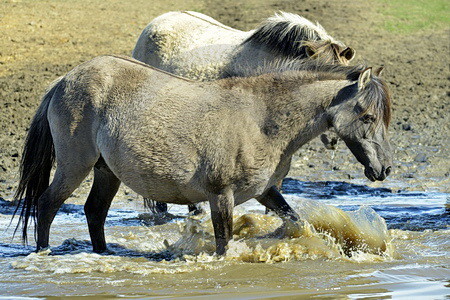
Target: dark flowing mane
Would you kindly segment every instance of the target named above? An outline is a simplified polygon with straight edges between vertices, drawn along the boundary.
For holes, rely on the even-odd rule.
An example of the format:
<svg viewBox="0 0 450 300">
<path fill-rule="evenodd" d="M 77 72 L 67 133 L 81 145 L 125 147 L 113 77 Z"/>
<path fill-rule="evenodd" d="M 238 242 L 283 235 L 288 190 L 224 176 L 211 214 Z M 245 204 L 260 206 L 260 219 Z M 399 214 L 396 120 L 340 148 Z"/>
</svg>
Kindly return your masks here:
<svg viewBox="0 0 450 300">
<path fill-rule="evenodd" d="M 391 119 L 391 105 L 392 107 L 391 96 L 389 90 L 385 81 L 378 77 L 374 76 L 366 86 L 360 92 L 360 99 L 364 100 L 362 104 L 365 108 L 361 115 L 364 115 L 370 113 L 375 116 L 374 128 L 378 126 L 382 122 L 387 127 L 389 126 Z"/>
<path fill-rule="evenodd" d="M 344 44 L 332 38 L 319 23 L 315 24 L 303 17 L 293 14 L 284 12 L 280 12 L 274 16 L 267 19 L 256 29 L 254 33 L 243 42 L 242 45 L 247 44 L 257 47 L 264 46 L 269 52 L 287 57 L 292 57 L 307 58 L 305 46 L 305 42 L 312 43 L 321 41 L 321 47 L 316 46 L 316 48 L 323 49 L 326 45 L 329 49 L 333 44 L 345 48 Z M 325 41 L 329 42 L 326 44 L 322 43 Z"/>
</svg>

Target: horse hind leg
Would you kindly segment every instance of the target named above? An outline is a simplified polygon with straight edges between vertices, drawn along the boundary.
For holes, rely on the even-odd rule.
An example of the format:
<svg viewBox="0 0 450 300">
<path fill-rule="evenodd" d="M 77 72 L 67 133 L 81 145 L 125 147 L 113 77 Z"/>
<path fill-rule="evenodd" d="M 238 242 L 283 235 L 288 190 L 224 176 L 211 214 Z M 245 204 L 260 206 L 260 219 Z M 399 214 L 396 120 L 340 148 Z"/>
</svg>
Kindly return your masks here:
<svg viewBox="0 0 450 300">
<path fill-rule="evenodd" d="M 118 190 L 120 185 L 120 181 L 113 173 L 101 157 L 94 167 L 94 178 L 93 185 L 84 208 L 87 220 L 89 231 L 94 252 L 99 253 L 107 251 L 104 230 L 104 225 L 107 214 L 112 201 Z"/>
<path fill-rule="evenodd" d="M 76 164 L 58 164 L 53 181 L 40 197 L 38 200 L 37 209 L 37 251 L 45 249 L 49 247 L 49 237 L 50 227 L 58 210 L 64 202 L 82 182 L 89 173 L 92 168 L 92 166 L 82 168 Z"/>
</svg>

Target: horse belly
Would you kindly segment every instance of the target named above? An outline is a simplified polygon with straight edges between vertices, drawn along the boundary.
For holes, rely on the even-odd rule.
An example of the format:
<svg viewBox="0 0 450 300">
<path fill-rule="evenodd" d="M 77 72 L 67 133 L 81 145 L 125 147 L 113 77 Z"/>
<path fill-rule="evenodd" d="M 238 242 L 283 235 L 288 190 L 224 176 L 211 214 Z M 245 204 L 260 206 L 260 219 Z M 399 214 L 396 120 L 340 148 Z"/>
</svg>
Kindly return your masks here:
<svg viewBox="0 0 450 300">
<path fill-rule="evenodd" d="M 99 146 L 100 152 L 111 171 L 127 186 L 137 193 L 145 197 L 156 201 L 179 204 L 190 204 L 207 200 L 202 194 L 190 187 L 190 183 L 192 175 L 185 167 L 174 166 L 170 164 L 165 160 L 154 157 L 149 153 L 145 155 L 139 152 L 134 151 L 130 151 L 130 144 L 123 140 L 114 140 L 108 135 L 100 138 Z"/>
<path fill-rule="evenodd" d="M 199 193 L 192 192 L 188 192 L 184 189 L 180 189 L 178 185 L 174 182 L 171 182 L 168 180 L 157 178 L 150 180 L 145 180 L 137 181 L 133 178 L 125 176 L 123 180 L 124 184 L 131 188 L 132 190 L 146 198 L 161 202 L 179 204 L 192 204 L 204 201 L 206 201 L 205 197 Z"/>
<path fill-rule="evenodd" d="M 135 167 L 118 168 L 111 165 L 110 167 L 117 177 L 127 186 L 135 192 L 144 197 L 161 202 L 179 204 L 190 204 L 205 201 L 205 197 L 199 193 L 191 189 L 187 186 L 183 186 L 182 182 L 174 180 L 160 174 L 156 174 L 148 169 L 144 167 L 135 168 Z"/>
</svg>

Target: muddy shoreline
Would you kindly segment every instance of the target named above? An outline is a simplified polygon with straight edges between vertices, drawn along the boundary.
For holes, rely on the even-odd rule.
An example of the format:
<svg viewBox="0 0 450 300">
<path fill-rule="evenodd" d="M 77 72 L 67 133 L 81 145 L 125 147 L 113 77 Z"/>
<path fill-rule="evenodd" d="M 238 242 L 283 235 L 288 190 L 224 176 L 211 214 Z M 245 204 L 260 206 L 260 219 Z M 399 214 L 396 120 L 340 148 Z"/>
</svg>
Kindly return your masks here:
<svg viewBox="0 0 450 300">
<path fill-rule="evenodd" d="M 30 121 L 40 101 L 40 97 L 51 82 L 80 63 L 102 54 L 130 54 L 141 31 L 154 17 L 171 10 L 196 10 L 209 15 L 227 25 L 244 30 L 252 29 L 265 18 L 280 10 L 301 14 L 310 19 L 319 21 L 331 34 L 357 50 L 356 61 L 375 66 L 386 66 L 384 76 L 390 84 L 394 102 L 392 124 L 390 131 L 395 152 L 394 171 L 387 181 L 380 183 L 370 183 L 364 176 L 360 166 L 341 141 L 336 151 L 326 151 L 317 139 L 304 146 L 296 155 L 289 175 L 307 181 L 331 180 L 352 182 L 371 186 L 398 189 L 450 192 L 450 161 L 449 75 L 448 71 L 449 31 L 445 29 L 425 30 L 408 34 L 396 34 L 383 29 L 383 4 L 364 1 L 352 5 L 336 1 L 321 1 L 319 5 L 314 1 L 266 1 L 262 4 L 252 0 L 241 6 L 234 1 L 219 1 L 192 1 L 174 2 L 170 4 L 133 1 L 125 3 L 79 1 L 75 3 L 38 1 L 3 1 L 0 5 L 2 11 L 0 45 L 0 197 L 10 201 L 17 184 L 21 150 Z M 69 201 L 74 202 L 83 201 L 91 183 L 89 178 Z M 132 192 L 124 186 L 118 196 L 122 199 L 133 199 Z"/>
</svg>

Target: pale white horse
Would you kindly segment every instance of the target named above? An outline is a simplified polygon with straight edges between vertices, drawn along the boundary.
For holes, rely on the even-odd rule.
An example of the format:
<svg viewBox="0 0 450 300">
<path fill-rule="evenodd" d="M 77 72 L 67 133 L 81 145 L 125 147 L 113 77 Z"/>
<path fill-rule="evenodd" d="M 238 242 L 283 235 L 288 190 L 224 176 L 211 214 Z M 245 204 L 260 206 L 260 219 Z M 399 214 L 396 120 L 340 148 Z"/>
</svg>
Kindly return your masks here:
<svg viewBox="0 0 450 300">
<path fill-rule="evenodd" d="M 141 34 L 131 56 L 138 60 L 174 74 L 196 80 L 210 80 L 240 75 L 240 70 L 258 68 L 277 59 L 296 58 L 319 58 L 330 63 L 347 65 L 354 57 L 355 51 L 341 42 L 331 37 L 319 23 L 315 24 L 305 18 L 295 14 L 283 12 L 278 13 L 262 22 L 260 26 L 254 30 L 242 31 L 229 27 L 206 15 L 191 11 L 169 12 L 156 18 L 148 24 Z"/>
</svg>

